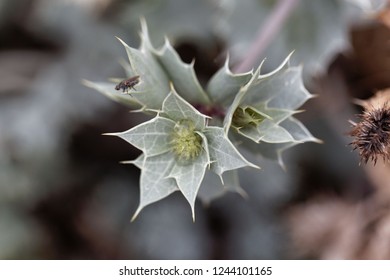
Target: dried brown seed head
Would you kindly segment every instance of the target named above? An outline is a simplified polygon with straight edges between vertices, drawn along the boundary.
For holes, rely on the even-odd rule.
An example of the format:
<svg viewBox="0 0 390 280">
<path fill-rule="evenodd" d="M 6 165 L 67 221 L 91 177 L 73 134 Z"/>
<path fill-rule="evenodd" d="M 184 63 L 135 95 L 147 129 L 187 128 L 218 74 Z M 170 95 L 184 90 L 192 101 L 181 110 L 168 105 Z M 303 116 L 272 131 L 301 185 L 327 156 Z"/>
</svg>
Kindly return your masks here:
<svg viewBox="0 0 390 280">
<path fill-rule="evenodd" d="M 374 97 L 369 100 L 362 103 L 365 110 L 360 116 L 361 120 L 359 123 L 353 124 L 353 129 L 349 134 L 355 138 L 351 143 L 354 149 L 359 151 L 362 162 L 367 163 L 370 159 L 376 163 L 378 158 L 382 157 L 385 161 L 390 159 L 390 90 L 386 91 L 378 92 Z"/>
</svg>

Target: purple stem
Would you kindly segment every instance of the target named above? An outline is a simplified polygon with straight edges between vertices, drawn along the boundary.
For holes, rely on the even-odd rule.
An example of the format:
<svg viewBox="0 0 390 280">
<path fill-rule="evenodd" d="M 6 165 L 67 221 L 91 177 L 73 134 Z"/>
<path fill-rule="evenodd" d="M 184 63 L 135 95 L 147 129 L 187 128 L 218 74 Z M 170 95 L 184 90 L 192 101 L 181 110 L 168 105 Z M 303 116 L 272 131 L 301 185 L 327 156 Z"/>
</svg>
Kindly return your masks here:
<svg viewBox="0 0 390 280">
<path fill-rule="evenodd" d="M 253 63 L 256 62 L 261 55 L 268 46 L 275 36 L 276 36 L 286 20 L 293 10 L 299 1 L 300 0 L 279 0 L 276 6 L 268 17 L 258 30 L 255 40 L 250 48 L 248 53 L 242 62 L 232 69 L 237 73 L 244 72 L 249 70 L 253 67 Z"/>
</svg>

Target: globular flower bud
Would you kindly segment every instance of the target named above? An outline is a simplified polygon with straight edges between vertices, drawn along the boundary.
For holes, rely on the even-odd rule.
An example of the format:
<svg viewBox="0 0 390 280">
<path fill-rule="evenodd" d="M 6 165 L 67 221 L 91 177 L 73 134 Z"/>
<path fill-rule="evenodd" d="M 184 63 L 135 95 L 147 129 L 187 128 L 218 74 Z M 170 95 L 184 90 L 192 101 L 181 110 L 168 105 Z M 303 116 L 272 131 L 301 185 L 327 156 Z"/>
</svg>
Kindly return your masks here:
<svg viewBox="0 0 390 280">
<path fill-rule="evenodd" d="M 202 150 L 202 138 L 195 130 L 195 126 L 191 120 L 180 120 L 175 126 L 173 132 L 171 136 L 172 137 L 171 141 L 172 149 L 173 153 L 176 155 L 178 159 L 187 161 L 192 160 L 198 157 Z"/>
</svg>

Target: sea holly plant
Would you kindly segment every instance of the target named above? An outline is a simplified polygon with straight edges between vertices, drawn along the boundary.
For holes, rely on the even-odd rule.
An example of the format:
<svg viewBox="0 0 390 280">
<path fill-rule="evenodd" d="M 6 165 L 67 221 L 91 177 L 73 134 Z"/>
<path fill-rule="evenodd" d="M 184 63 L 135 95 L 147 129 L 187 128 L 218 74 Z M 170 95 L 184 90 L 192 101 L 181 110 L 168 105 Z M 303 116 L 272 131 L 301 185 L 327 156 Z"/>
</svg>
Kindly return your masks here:
<svg viewBox="0 0 390 280">
<path fill-rule="evenodd" d="M 132 48 L 120 39 L 126 50 L 129 61 L 122 63 L 127 77 L 137 77 L 137 83 L 128 88 L 122 78 L 112 82 L 98 82 L 84 81 L 85 85 L 93 88 L 116 101 L 149 114 L 154 113 L 155 117 L 126 131 L 105 134 L 120 137 L 143 152 L 137 159 L 122 162 L 134 164 L 141 169 L 140 184 L 140 203 L 132 219 L 135 219 L 144 207 L 160 200 L 177 191 L 181 192 L 190 205 L 193 219 L 195 219 L 195 202 L 198 195 L 205 201 L 209 201 L 227 191 L 244 193 L 239 184 L 238 169 L 246 167 L 260 168 L 245 159 L 238 150 L 247 148 L 257 154 L 275 158 L 282 164 L 281 155 L 282 151 L 297 144 L 310 141 L 319 141 L 293 116 L 302 104 L 311 97 L 303 85 L 301 75 L 301 67 L 291 67 L 289 64 L 290 54 L 276 70 L 267 74 L 261 74 L 261 65 L 254 71 L 234 74 L 230 71 L 228 57 L 223 67 L 210 79 L 204 90 L 197 78 L 193 67 L 195 63 L 185 64 L 168 41 L 159 49 L 155 48 L 150 41 L 145 21 L 141 21 L 141 44 L 138 49 Z M 124 93 L 115 88 L 126 89 Z M 239 147 L 236 143 L 242 143 Z"/>
<path fill-rule="evenodd" d="M 210 126 L 206 124 L 208 117 L 202 114 L 175 92 L 173 88 L 162 104 L 162 109 L 156 117 L 125 132 L 108 134 L 118 136 L 143 151 L 142 155 L 137 159 L 133 163 L 142 169 L 141 180 L 141 201 L 135 216 L 140 212 L 143 207 L 165 197 L 174 191 L 180 190 L 191 206 L 193 217 L 195 200 L 206 170 L 210 170 L 220 176 L 225 171 L 247 166 L 257 167 L 244 159 L 225 135 L 222 127 Z"/>
</svg>

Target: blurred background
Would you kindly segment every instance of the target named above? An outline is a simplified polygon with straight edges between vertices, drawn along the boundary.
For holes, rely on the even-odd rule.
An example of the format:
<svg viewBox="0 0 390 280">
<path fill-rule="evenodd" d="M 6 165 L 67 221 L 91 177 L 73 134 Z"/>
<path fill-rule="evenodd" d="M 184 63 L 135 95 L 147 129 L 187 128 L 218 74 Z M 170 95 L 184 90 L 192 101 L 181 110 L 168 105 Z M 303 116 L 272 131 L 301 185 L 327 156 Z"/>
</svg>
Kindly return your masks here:
<svg viewBox="0 0 390 280">
<path fill-rule="evenodd" d="M 241 185 L 248 195 L 247 199 L 231 192 L 207 204 L 197 201 L 197 220 L 193 224 L 187 201 L 178 193 L 145 208 L 135 222 L 129 223 L 139 201 L 139 169 L 130 165 L 120 165 L 119 161 L 137 158 L 140 152 L 119 138 L 102 136 L 101 133 L 124 131 L 139 123 L 143 117 L 82 85 L 81 80 L 105 81 L 111 77 L 125 78 L 119 61 L 127 56 L 116 35 L 135 48 L 139 43 L 140 16 L 146 17 L 153 42 L 158 46 L 168 37 L 185 62 L 196 59 L 195 68 L 201 83 L 205 83 L 223 64 L 228 52 L 233 67 L 243 59 L 255 37 L 278 3 L 292 0 L 137 0 L 1 0 L 0 5 L 0 259 L 390 259 L 390 181 L 387 163 L 359 165 L 358 153 L 351 151 L 349 132 L 351 128 L 349 120 L 355 120 L 362 109 L 352 104 L 354 98 L 367 99 L 377 91 L 390 87 L 390 12 L 383 1 L 347 0 L 299 0 L 281 28 L 272 36 L 272 40 L 254 66 L 267 56 L 264 69 L 271 72 L 294 49 L 293 65 L 303 64 L 305 83 L 310 92 L 318 96 L 304 105 L 305 112 L 297 116 L 323 144 L 308 143 L 294 147 L 284 154 L 286 171 L 273 161 L 243 153 L 262 167 L 260 172 L 241 170 Z"/>
</svg>

